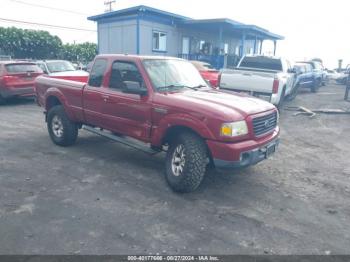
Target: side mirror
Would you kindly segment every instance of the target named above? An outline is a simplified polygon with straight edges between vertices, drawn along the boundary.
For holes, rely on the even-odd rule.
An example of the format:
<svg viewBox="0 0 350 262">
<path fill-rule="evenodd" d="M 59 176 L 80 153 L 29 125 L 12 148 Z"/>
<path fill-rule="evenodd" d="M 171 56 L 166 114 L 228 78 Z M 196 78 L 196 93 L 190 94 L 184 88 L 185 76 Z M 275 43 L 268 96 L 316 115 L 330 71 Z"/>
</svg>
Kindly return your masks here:
<svg viewBox="0 0 350 262">
<path fill-rule="evenodd" d="M 143 96 L 147 95 L 147 89 L 141 87 L 139 82 L 129 81 L 125 81 L 123 82 L 124 84 L 123 93 L 131 94 L 135 94 L 138 95 Z"/>
</svg>

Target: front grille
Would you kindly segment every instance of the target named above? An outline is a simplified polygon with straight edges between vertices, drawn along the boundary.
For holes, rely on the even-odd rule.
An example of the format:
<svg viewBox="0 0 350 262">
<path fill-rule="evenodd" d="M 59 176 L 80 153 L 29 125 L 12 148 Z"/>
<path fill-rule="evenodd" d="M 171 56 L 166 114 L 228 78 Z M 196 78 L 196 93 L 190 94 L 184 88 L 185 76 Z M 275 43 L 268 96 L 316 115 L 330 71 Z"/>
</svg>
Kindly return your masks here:
<svg viewBox="0 0 350 262">
<path fill-rule="evenodd" d="M 254 118 L 253 121 L 253 128 L 255 136 L 261 136 L 268 133 L 273 131 L 276 128 L 277 124 L 277 112 L 274 112 L 267 115 L 259 117 Z"/>
</svg>

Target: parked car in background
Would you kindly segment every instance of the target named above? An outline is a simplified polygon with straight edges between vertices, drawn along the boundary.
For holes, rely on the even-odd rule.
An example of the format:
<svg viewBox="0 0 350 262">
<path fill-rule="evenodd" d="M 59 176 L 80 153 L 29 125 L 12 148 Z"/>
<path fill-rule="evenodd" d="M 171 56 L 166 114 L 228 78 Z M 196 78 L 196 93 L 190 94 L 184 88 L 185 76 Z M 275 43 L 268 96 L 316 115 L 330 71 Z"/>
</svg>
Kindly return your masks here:
<svg viewBox="0 0 350 262">
<path fill-rule="evenodd" d="M 296 76 L 294 86 L 297 86 L 301 88 L 310 88 L 311 92 L 317 92 L 317 91 L 319 87 L 319 83 L 316 79 L 317 75 L 314 74 L 313 67 L 308 63 L 297 63 L 294 65 Z"/>
<path fill-rule="evenodd" d="M 232 90 L 240 92 L 247 92 L 254 96 L 261 97 L 275 105 L 281 106 L 286 96 L 292 92 L 295 75 L 289 61 L 283 58 L 257 55 L 251 55 L 243 57 L 235 69 L 223 69 L 219 82 L 219 87 L 222 89 Z"/>
<path fill-rule="evenodd" d="M 328 77 L 329 80 L 333 80 L 335 81 L 343 76 L 343 74 L 338 72 L 339 71 L 335 70 L 326 69 L 326 70 Z"/>
<path fill-rule="evenodd" d="M 346 81 L 346 87 L 344 96 L 344 100 L 348 101 L 349 100 L 350 86 L 350 75 L 349 73 Z"/>
<path fill-rule="evenodd" d="M 4 55 L 0 55 L 0 61 L 8 61 L 12 60 L 11 57 L 11 56 Z"/>
<path fill-rule="evenodd" d="M 320 62 L 316 61 L 300 61 L 297 63 L 306 63 L 311 65 L 313 70 L 315 81 L 315 85 L 320 86 L 322 85 L 323 86 L 327 84 L 328 80 L 327 73 L 323 66 Z"/>
<path fill-rule="evenodd" d="M 89 74 L 85 71 L 81 70 L 76 70 L 74 66 L 71 62 L 63 60 L 46 60 L 44 61 L 37 61 L 36 64 L 42 69 L 44 73 L 50 77 L 55 78 L 68 80 L 82 82 L 87 83 Z"/>
<path fill-rule="evenodd" d="M 15 97 L 28 97 L 35 96 L 34 83 L 36 77 L 43 74 L 43 71 L 34 63 L 23 62 L 17 61 L 0 61 L 0 104 L 5 103 L 7 99 Z"/>
<path fill-rule="evenodd" d="M 86 66 L 81 70 L 87 71 L 85 72 L 90 72 L 93 64 L 93 61 L 90 62 L 86 64 Z"/>
<path fill-rule="evenodd" d="M 101 55 L 96 58 L 87 84 L 41 77 L 36 80 L 36 88 L 38 103 L 45 109 L 48 132 L 53 142 L 61 146 L 70 146 L 76 141 L 80 127 L 89 131 L 152 154 L 166 151 L 165 170 L 166 180 L 173 190 L 180 192 L 189 192 L 195 190 L 202 182 L 208 164 L 221 168 L 234 168 L 251 166 L 266 159 L 277 150 L 279 135 L 278 112 L 272 104 L 253 98 L 213 89 L 209 87 L 192 64 L 185 60 L 167 57 L 148 57 L 125 55 Z M 126 137 L 131 137 L 139 141 L 134 143 Z"/>
<path fill-rule="evenodd" d="M 210 84 L 213 88 L 217 88 L 218 86 L 218 81 L 220 72 L 208 63 L 200 61 L 190 61 L 197 69 L 200 73 L 203 78 L 210 83 Z"/>
<path fill-rule="evenodd" d="M 295 80 L 293 86 L 292 92 L 288 95 L 287 100 L 290 101 L 294 99 L 297 95 L 300 88 L 306 88 L 310 89 L 313 93 L 317 92 L 319 85 L 315 80 L 315 77 L 312 66 L 308 63 L 295 63 L 293 67 L 293 71 L 295 72 Z"/>
<path fill-rule="evenodd" d="M 350 72 L 350 68 L 349 65 L 346 69 L 342 70 L 339 74 L 339 76 L 336 80 L 337 83 L 339 84 L 346 85 L 347 83 L 348 77 Z"/>
</svg>

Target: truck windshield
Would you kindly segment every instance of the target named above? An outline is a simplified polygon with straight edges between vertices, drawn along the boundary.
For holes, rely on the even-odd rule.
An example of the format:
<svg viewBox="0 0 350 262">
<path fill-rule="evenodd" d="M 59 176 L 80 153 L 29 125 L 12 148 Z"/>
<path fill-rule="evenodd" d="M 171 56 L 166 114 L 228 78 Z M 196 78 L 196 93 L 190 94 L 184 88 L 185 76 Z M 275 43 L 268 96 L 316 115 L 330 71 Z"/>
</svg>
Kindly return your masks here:
<svg viewBox="0 0 350 262">
<path fill-rule="evenodd" d="M 267 70 L 279 71 L 283 71 L 282 66 L 281 60 L 267 57 L 245 57 L 240 64 L 239 67 L 252 68 Z"/>
<path fill-rule="evenodd" d="M 195 90 L 204 87 L 208 87 L 206 83 L 201 76 L 196 68 L 190 63 L 186 61 L 173 59 L 150 59 L 142 61 L 146 70 L 151 80 L 154 87 L 157 91 L 172 91 L 178 89 L 190 88 Z"/>
<path fill-rule="evenodd" d="M 46 62 L 48 69 L 50 73 L 62 72 L 71 71 L 75 71 L 75 69 L 73 65 L 68 61 L 49 61 L 51 62 Z"/>
</svg>

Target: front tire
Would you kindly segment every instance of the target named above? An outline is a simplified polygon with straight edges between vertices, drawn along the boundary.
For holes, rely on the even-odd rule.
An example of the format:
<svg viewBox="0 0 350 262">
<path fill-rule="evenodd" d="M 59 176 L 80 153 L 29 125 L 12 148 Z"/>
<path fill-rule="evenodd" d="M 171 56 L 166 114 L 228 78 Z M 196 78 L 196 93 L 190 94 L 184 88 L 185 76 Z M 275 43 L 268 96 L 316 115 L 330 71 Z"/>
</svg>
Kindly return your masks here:
<svg viewBox="0 0 350 262">
<path fill-rule="evenodd" d="M 166 179 L 169 185 L 175 192 L 185 193 L 195 191 L 203 180 L 205 174 L 208 156 L 204 141 L 196 135 L 189 132 L 185 132 L 180 134 L 170 143 L 166 158 Z"/>
<path fill-rule="evenodd" d="M 47 126 L 50 137 L 53 142 L 57 145 L 66 147 L 71 145 L 75 143 L 78 135 L 78 126 L 73 122 L 69 119 L 64 110 L 63 106 L 59 105 L 50 109 L 48 113 L 47 122 Z"/>
</svg>

